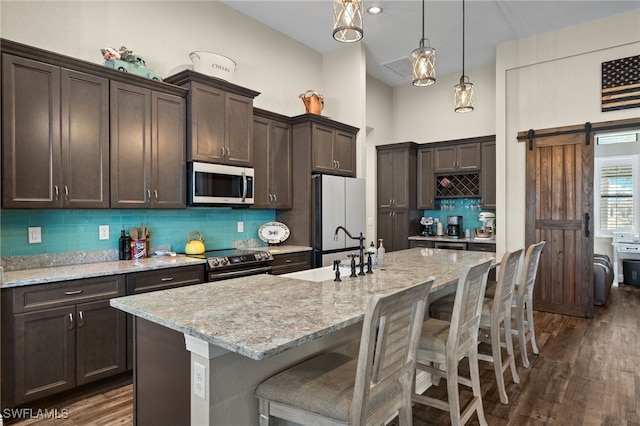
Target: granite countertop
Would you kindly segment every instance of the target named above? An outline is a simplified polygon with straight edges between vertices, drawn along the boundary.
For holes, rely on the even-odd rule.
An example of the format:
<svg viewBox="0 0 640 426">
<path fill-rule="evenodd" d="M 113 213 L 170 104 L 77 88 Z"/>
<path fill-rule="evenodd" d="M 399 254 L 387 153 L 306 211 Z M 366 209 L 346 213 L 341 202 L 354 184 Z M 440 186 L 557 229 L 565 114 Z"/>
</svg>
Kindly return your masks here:
<svg viewBox="0 0 640 426">
<path fill-rule="evenodd" d="M 4 280 L 1 287 L 6 288 L 62 281 L 128 273 L 206 263 L 204 259 L 198 259 L 182 255 L 172 256 L 155 256 L 138 260 L 112 261 L 79 264 L 10 271 L 4 271 Z"/>
<path fill-rule="evenodd" d="M 269 251 L 272 255 L 287 254 L 310 251 L 312 250 L 312 247 L 305 246 L 285 245 L 271 245 L 273 246 L 255 247 L 251 249 L 263 251 Z"/>
<path fill-rule="evenodd" d="M 437 277 L 432 291 L 455 284 L 462 266 L 496 258 L 495 253 L 417 248 L 385 254 L 385 267 L 363 277 L 343 277 L 341 282 L 327 281 L 315 282 L 270 275 L 258 275 L 112 299 L 110 306 L 255 360 L 265 359 L 361 321 L 369 298 L 374 293 L 384 293 L 423 282 L 431 276 Z"/>
<path fill-rule="evenodd" d="M 409 236 L 408 239 L 411 240 L 429 241 L 440 242 L 456 242 L 477 243 L 496 244 L 495 238 L 487 239 L 489 238 L 480 238 L 476 237 L 466 238 L 451 238 L 444 236 L 428 236 L 417 235 L 413 236 Z"/>
</svg>

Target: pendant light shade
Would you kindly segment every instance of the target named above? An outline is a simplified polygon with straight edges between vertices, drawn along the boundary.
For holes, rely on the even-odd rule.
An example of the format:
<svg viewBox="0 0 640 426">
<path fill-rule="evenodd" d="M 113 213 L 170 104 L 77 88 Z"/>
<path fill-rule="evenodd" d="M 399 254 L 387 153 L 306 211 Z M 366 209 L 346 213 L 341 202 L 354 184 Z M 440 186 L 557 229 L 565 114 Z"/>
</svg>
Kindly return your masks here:
<svg viewBox="0 0 640 426">
<path fill-rule="evenodd" d="M 333 0 L 334 12 L 334 25 L 333 36 L 336 41 L 347 43 L 356 42 L 362 39 L 363 35 L 362 0 Z"/>
<path fill-rule="evenodd" d="M 454 98 L 455 112 L 461 113 L 474 111 L 473 102 L 474 104 L 474 93 L 473 84 L 468 81 L 468 77 L 462 76 L 458 85 L 454 86 Z"/>
<path fill-rule="evenodd" d="M 418 48 L 412 51 L 413 84 L 415 86 L 427 86 L 435 83 L 435 49 L 430 46 L 429 40 L 425 38 L 424 34 L 425 30 L 425 5 L 423 0 L 422 5 L 422 36 Z M 425 47 L 425 39 L 427 43 Z"/>
<path fill-rule="evenodd" d="M 459 84 L 454 87 L 454 100 L 455 112 L 460 113 L 470 112 L 474 110 L 474 94 L 473 85 L 469 80 L 468 76 L 466 76 L 464 72 L 465 50 L 465 0 L 462 0 L 462 15 L 463 19 L 462 30 L 462 75 Z"/>
</svg>

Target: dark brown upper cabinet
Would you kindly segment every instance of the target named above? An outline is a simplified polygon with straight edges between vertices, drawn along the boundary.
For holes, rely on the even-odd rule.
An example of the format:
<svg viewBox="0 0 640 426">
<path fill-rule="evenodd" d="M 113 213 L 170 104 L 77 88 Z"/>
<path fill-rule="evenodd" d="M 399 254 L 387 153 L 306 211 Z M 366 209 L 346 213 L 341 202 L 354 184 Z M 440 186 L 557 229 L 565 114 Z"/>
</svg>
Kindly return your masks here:
<svg viewBox="0 0 640 426">
<path fill-rule="evenodd" d="M 2 54 L 2 147 L 3 153 L 2 182 L 3 208 L 109 208 L 109 80 L 104 78 L 9 54 Z"/>
<path fill-rule="evenodd" d="M 177 74 L 169 77 L 163 81 L 184 87 L 189 90 L 188 101 L 187 160 L 246 166 L 254 166 L 253 139 L 253 99 L 260 93 L 190 70 L 185 70 Z"/>
<path fill-rule="evenodd" d="M 435 179 L 433 163 L 433 148 L 419 148 L 417 156 L 417 209 L 434 209 Z"/>
<path fill-rule="evenodd" d="M 475 143 L 457 144 L 434 148 L 434 163 L 435 173 L 443 173 L 465 171 L 475 171 L 480 169 L 480 143 Z"/>
<path fill-rule="evenodd" d="M 288 117 L 254 108 L 253 131 L 255 160 L 254 165 L 255 172 L 254 187 L 254 203 L 253 208 L 264 209 L 288 209 L 292 208 L 293 191 L 292 186 L 292 138 L 291 127 Z"/>
<path fill-rule="evenodd" d="M 315 114 L 305 114 L 292 118 L 294 137 L 294 144 L 301 143 L 311 146 L 311 157 L 312 173 L 320 173 L 352 177 L 356 177 L 356 137 L 359 129 L 342 123 L 336 122 L 323 116 Z"/>
<path fill-rule="evenodd" d="M 111 82 L 111 208 L 184 208 L 186 204 L 186 185 L 185 138 L 186 102 L 183 97 L 172 94 L 155 91 L 135 85 L 117 82 Z"/>
<path fill-rule="evenodd" d="M 481 200 L 482 208 L 489 209 L 496 209 L 496 142 L 487 142 L 482 144 L 482 154 L 481 183 L 480 189 L 481 191 Z"/>
</svg>

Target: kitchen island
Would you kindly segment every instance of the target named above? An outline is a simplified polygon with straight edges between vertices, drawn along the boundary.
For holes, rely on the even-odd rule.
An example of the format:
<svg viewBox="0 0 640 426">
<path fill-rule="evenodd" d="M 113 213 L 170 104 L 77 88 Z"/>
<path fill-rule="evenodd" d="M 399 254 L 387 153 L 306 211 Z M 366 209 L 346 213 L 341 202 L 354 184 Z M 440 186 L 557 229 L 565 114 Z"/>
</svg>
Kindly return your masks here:
<svg viewBox="0 0 640 426">
<path fill-rule="evenodd" d="M 362 319 L 368 299 L 375 293 L 383 294 L 423 282 L 431 276 L 437 278 L 431 292 L 451 291 L 463 266 L 495 258 L 494 253 L 423 249 L 411 249 L 387 254 L 384 267 L 374 269 L 374 273 L 355 278 L 343 275 L 340 283 L 331 279 L 319 282 L 267 275 L 261 275 L 112 299 L 111 306 L 137 316 L 136 339 L 142 339 L 146 325 L 162 326 L 183 334 L 186 347 L 191 353 L 191 424 L 258 424 L 258 409 L 254 391 L 259 383 L 274 373 L 318 353 L 336 349 L 353 355 L 357 353 Z M 194 374 L 201 375 L 204 370 L 204 382 L 195 384 L 203 397 L 194 393 Z"/>
</svg>

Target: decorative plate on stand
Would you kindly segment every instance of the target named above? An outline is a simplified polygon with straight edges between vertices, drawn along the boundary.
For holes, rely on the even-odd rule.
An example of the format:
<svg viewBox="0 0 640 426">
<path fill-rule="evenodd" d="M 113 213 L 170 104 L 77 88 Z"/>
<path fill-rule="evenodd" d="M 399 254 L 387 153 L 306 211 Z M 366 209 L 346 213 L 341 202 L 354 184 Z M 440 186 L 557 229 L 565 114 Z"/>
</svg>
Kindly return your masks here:
<svg viewBox="0 0 640 426">
<path fill-rule="evenodd" d="M 278 222 L 268 222 L 259 227 L 258 233 L 259 237 L 262 241 L 272 244 L 277 244 L 286 241 L 290 234 L 290 230 L 284 223 Z"/>
</svg>

